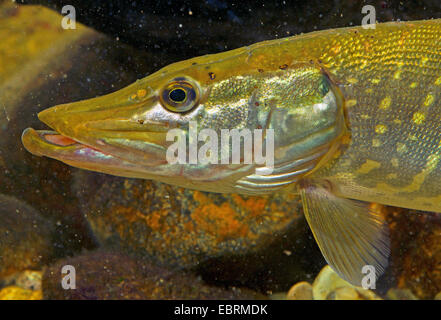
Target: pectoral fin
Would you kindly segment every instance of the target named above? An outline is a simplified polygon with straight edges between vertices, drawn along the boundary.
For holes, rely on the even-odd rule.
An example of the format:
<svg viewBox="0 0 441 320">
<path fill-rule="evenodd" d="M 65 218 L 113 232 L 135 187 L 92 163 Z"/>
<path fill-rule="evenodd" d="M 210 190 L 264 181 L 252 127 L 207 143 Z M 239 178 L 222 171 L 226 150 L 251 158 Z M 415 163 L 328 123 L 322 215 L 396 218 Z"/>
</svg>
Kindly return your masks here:
<svg viewBox="0 0 441 320">
<path fill-rule="evenodd" d="M 332 186 L 325 181 L 302 181 L 300 192 L 306 218 L 321 251 L 329 265 L 344 279 L 356 286 L 361 286 L 362 278 L 366 275 L 361 272 L 364 265 L 372 265 L 375 269 L 377 279 L 384 271 L 388 264 L 388 258 L 390 253 L 388 228 L 384 218 L 381 213 L 371 209 L 367 203 L 338 197 L 332 193 Z"/>
</svg>

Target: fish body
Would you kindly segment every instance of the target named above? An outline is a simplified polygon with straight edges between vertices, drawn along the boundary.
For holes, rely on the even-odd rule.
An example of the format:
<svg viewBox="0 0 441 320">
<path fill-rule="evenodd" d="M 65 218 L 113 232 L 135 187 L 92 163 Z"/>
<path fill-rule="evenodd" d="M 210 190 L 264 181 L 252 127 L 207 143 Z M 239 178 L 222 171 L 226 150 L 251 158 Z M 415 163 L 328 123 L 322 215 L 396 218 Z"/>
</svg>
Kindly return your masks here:
<svg viewBox="0 0 441 320">
<path fill-rule="evenodd" d="M 365 202 L 371 202 L 429 211 L 441 212 L 441 115 L 441 20 L 420 21 L 377 24 L 373 30 L 356 27 L 320 31 L 284 39 L 266 41 L 227 52 L 195 58 L 173 64 L 112 94 L 88 100 L 53 107 L 40 113 L 39 118 L 57 132 L 26 129 L 21 140 L 31 153 L 52 157 L 77 167 L 121 176 L 151 179 L 204 191 L 261 194 L 278 191 L 296 192 L 301 195 L 306 217 L 322 252 L 330 265 L 344 278 L 356 285 L 361 285 L 364 265 L 373 265 L 378 276 L 384 272 L 389 256 L 389 237 L 384 217 Z M 220 140 L 224 130 L 263 130 L 262 143 L 268 152 L 269 142 L 274 144 L 274 156 L 269 169 L 268 163 L 224 163 L 191 161 L 191 146 L 185 149 L 185 161 L 173 163 L 167 160 L 167 151 L 175 142 L 166 137 L 171 130 L 179 129 L 190 146 L 192 125 L 200 129 L 212 129 Z M 195 153 L 207 142 L 205 138 L 193 144 Z M 228 161 L 233 157 L 234 150 L 228 145 Z M 221 154 L 223 150 L 211 148 L 209 154 Z"/>
<path fill-rule="evenodd" d="M 325 69 L 333 75 L 344 97 L 350 137 L 335 158 L 313 175 L 318 178 L 325 178 L 332 182 L 345 197 L 402 207 L 441 212 L 441 167 L 438 163 L 441 155 L 441 24 L 439 20 L 402 24 L 391 24 L 376 30 L 348 29 L 334 39 L 323 39 L 319 42 L 328 48 L 317 58 L 322 60 Z M 345 55 L 333 54 L 339 50 L 346 51 Z"/>
</svg>

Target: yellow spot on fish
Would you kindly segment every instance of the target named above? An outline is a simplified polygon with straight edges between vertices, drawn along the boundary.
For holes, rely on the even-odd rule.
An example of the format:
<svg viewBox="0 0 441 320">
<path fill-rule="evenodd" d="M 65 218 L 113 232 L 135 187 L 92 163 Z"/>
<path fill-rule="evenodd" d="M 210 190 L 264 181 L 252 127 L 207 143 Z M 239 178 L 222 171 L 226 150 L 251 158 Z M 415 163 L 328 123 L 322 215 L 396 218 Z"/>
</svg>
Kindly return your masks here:
<svg viewBox="0 0 441 320">
<path fill-rule="evenodd" d="M 357 173 L 366 174 L 370 172 L 372 170 L 380 167 L 381 165 L 379 162 L 367 159 L 365 163 L 363 163 L 359 169 L 358 168 Z"/>
<path fill-rule="evenodd" d="M 424 64 L 430 59 L 426 56 L 425 56 L 421 58 L 421 63 Z"/>
<path fill-rule="evenodd" d="M 441 76 L 437 78 L 435 82 L 435 85 L 441 85 Z"/>
<path fill-rule="evenodd" d="M 435 99 L 433 95 L 432 94 L 428 94 L 426 97 L 424 102 L 424 106 L 429 106 L 433 103 Z"/>
<path fill-rule="evenodd" d="M 397 174 L 395 173 L 391 173 L 387 175 L 386 178 L 389 179 L 396 179 L 397 178 Z"/>
<path fill-rule="evenodd" d="M 407 151 L 407 146 L 405 144 L 401 143 L 397 143 L 397 147 L 396 149 L 398 153 L 403 153 Z"/>
<path fill-rule="evenodd" d="M 399 70 L 395 72 L 393 77 L 395 78 L 393 79 L 400 79 L 401 77 L 401 70 Z"/>
<path fill-rule="evenodd" d="M 371 79 L 371 82 L 375 84 L 377 84 L 382 80 L 378 79 Z"/>
<path fill-rule="evenodd" d="M 338 54 L 339 53 L 341 49 L 341 45 L 336 45 L 338 46 L 334 46 L 331 50 L 334 54 Z"/>
<path fill-rule="evenodd" d="M 351 99 L 347 101 L 346 104 L 347 107 L 351 107 L 356 105 L 357 104 L 357 100 L 353 99 Z"/>
<path fill-rule="evenodd" d="M 370 115 L 366 114 L 362 114 L 360 117 L 363 119 L 369 119 L 372 117 Z"/>
<path fill-rule="evenodd" d="M 379 108 L 381 109 L 385 109 L 385 110 L 389 108 L 391 104 L 391 97 L 388 96 L 384 98 L 380 103 Z"/>
<path fill-rule="evenodd" d="M 405 41 L 405 39 L 409 36 L 409 32 L 403 32 L 403 34 L 402 34 L 398 43 L 400 44 L 398 45 L 403 45 Z"/>
<path fill-rule="evenodd" d="M 135 98 L 136 100 L 137 96 L 136 94 L 132 94 L 130 97 L 130 99 L 134 100 Z"/>
<path fill-rule="evenodd" d="M 369 88 L 364 91 L 367 93 L 372 93 L 373 91 L 373 89 L 371 88 Z"/>
<path fill-rule="evenodd" d="M 373 139 L 372 141 L 372 145 L 373 147 L 377 147 L 381 146 L 381 141 L 378 139 Z"/>
<path fill-rule="evenodd" d="M 354 78 L 348 78 L 347 81 L 351 84 L 356 84 L 358 81 L 358 79 Z"/>
<path fill-rule="evenodd" d="M 370 51 L 371 51 L 371 44 L 367 41 L 364 42 L 365 50 Z"/>
<path fill-rule="evenodd" d="M 392 166 L 397 167 L 399 166 L 399 160 L 396 158 L 392 158 L 391 161 Z"/>
<path fill-rule="evenodd" d="M 412 82 L 410 86 L 410 88 L 416 88 L 418 84 L 417 82 Z"/>
<path fill-rule="evenodd" d="M 384 134 L 387 130 L 387 126 L 383 125 L 384 124 L 380 124 L 375 127 L 375 132 L 379 134 Z"/>
<path fill-rule="evenodd" d="M 431 171 L 429 172 L 433 171 L 438 164 L 439 160 L 439 156 L 434 154 L 432 154 L 428 156 L 426 166 L 426 170 Z"/>
<path fill-rule="evenodd" d="M 363 60 L 361 66 L 360 64 L 360 69 L 366 68 L 368 64 L 368 61 L 367 60 Z"/>
<path fill-rule="evenodd" d="M 377 184 L 377 188 L 381 190 L 392 192 L 414 192 L 419 190 L 427 176 L 436 168 L 439 162 L 439 155 L 432 154 L 428 158 L 424 169 L 419 173 L 414 176 L 412 182 L 408 185 L 404 187 L 393 187 L 384 183 Z"/>
<path fill-rule="evenodd" d="M 423 123 L 425 119 L 425 114 L 424 114 L 420 112 L 415 112 L 412 119 L 414 123 L 418 124 L 418 125 Z"/>
<path fill-rule="evenodd" d="M 144 97 L 146 94 L 147 93 L 146 90 L 142 89 L 141 89 L 137 91 L 137 96 L 140 98 Z"/>
</svg>

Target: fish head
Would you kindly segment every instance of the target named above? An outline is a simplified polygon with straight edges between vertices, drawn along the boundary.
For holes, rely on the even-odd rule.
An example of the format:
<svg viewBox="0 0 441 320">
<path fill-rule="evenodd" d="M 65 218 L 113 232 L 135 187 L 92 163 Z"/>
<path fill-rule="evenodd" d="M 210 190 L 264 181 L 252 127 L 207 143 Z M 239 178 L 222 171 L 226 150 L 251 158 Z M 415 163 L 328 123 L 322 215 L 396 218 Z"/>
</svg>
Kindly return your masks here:
<svg viewBox="0 0 441 320">
<path fill-rule="evenodd" d="M 344 118 L 341 98 L 336 87 L 325 73 L 314 65 L 302 62 L 280 65 L 277 59 L 263 60 L 258 48 L 249 47 L 218 54 L 200 57 L 172 64 L 118 91 L 96 98 L 55 106 L 38 113 L 39 119 L 54 130 L 39 131 L 29 128 L 23 132 L 22 141 L 26 149 L 34 154 L 57 159 L 75 167 L 119 176 L 151 179 L 189 188 L 217 192 L 234 192 L 256 194 L 271 192 L 296 181 L 300 177 L 312 171 L 344 132 Z"/>
</svg>

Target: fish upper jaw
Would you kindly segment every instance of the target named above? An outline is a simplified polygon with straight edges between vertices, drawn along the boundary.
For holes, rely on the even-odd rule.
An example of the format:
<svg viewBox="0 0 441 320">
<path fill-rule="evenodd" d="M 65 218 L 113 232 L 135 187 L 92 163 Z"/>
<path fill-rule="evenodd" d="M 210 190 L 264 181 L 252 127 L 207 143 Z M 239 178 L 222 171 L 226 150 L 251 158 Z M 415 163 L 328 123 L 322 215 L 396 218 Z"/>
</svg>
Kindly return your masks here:
<svg viewBox="0 0 441 320">
<path fill-rule="evenodd" d="M 29 128 L 22 133 L 22 143 L 28 151 L 39 156 L 47 156 L 81 168 L 114 174 L 116 167 L 121 166 L 137 171 L 144 171 L 155 167 L 157 174 L 161 173 L 159 166 L 166 163 L 164 140 L 168 129 L 166 125 L 156 122 L 143 121 L 142 123 L 133 118 L 133 110 L 148 109 L 149 105 L 137 103 L 125 105 L 121 103 L 103 107 L 97 98 L 73 103 L 61 105 L 44 110 L 38 114 L 38 118 L 55 131 L 43 130 L 39 131 Z"/>
</svg>

